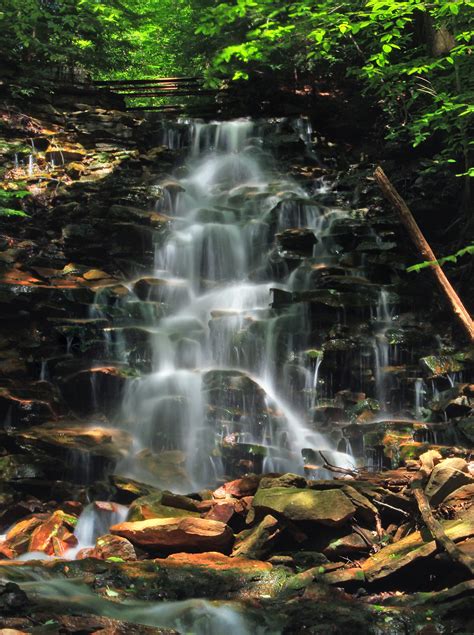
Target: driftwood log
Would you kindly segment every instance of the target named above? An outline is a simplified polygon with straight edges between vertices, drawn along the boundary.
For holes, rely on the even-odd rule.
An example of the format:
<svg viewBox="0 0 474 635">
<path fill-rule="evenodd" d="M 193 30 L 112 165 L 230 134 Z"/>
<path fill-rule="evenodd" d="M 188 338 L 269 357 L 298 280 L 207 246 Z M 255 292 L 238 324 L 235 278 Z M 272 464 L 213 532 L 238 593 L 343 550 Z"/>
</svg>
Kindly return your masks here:
<svg viewBox="0 0 474 635">
<path fill-rule="evenodd" d="M 458 563 L 468 570 L 473 577 L 474 575 L 474 559 L 460 549 L 446 534 L 441 524 L 434 518 L 429 502 L 423 489 L 421 480 L 416 480 L 411 483 L 411 488 L 419 509 L 421 515 L 425 524 L 439 547 L 445 550 L 452 560 Z"/>
<path fill-rule="evenodd" d="M 430 262 L 436 261 L 436 257 L 417 224 L 410 210 L 403 199 L 384 172 L 380 166 L 375 169 L 374 176 L 378 184 L 384 195 L 397 211 L 402 222 L 419 252 L 422 259 Z M 469 313 L 462 302 L 441 268 L 438 264 L 433 264 L 430 268 L 440 288 L 447 299 L 458 321 L 464 330 L 471 342 L 474 342 L 474 323 Z"/>
</svg>

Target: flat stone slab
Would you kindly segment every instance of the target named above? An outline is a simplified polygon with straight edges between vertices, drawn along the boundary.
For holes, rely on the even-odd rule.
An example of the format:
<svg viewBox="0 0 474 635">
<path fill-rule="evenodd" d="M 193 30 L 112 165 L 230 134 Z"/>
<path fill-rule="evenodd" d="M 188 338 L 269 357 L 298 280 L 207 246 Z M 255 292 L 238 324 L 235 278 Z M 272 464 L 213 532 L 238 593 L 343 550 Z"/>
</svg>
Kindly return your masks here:
<svg viewBox="0 0 474 635">
<path fill-rule="evenodd" d="M 266 489 L 259 489 L 254 497 L 253 506 L 256 512 L 276 513 L 292 521 L 310 521 L 334 527 L 342 525 L 356 514 L 356 507 L 346 495 L 339 489 L 316 490 L 285 487 L 274 487 Z"/>
<path fill-rule="evenodd" d="M 233 542 L 233 534 L 230 528 L 222 522 L 192 517 L 177 517 L 173 518 L 157 518 L 133 522 L 126 522 L 110 527 L 110 533 L 124 537 L 134 544 L 157 551 L 170 553 L 177 552 L 202 552 L 213 551 L 226 552 L 230 550 Z"/>
<path fill-rule="evenodd" d="M 370 582 L 384 578 L 409 565 L 419 559 L 427 558 L 438 551 L 438 546 L 428 530 L 424 529 L 409 535 L 399 541 L 384 548 L 366 560 L 362 565 L 366 580 Z M 474 511 L 462 519 L 449 521 L 442 523 L 444 530 L 449 538 L 454 541 L 464 540 L 474 535 Z"/>
</svg>

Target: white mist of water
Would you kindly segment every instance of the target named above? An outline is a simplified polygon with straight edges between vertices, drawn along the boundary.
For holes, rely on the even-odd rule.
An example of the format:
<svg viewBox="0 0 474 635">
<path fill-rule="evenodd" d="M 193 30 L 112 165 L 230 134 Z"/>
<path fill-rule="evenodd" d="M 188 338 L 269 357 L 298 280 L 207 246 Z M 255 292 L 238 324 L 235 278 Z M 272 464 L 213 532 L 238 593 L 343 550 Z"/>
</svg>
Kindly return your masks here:
<svg viewBox="0 0 474 635">
<path fill-rule="evenodd" d="M 120 603 L 110 601 L 98 595 L 80 582 L 63 579 L 48 579 L 44 573 L 23 566 L 20 572 L 13 572 L 15 581 L 35 602 L 58 606 L 58 610 L 70 610 L 78 612 L 98 615 L 133 624 L 141 624 L 164 629 L 173 629 L 180 633 L 188 633 L 194 635 L 222 635 L 226 633 L 234 633 L 240 635 L 277 635 L 282 632 L 281 627 L 269 625 L 265 617 L 245 608 L 237 602 L 213 602 L 199 599 L 195 599 L 173 602 L 142 602 L 135 600 L 127 600 Z M 9 569 L 5 566 L 2 581 L 8 581 Z"/>
<path fill-rule="evenodd" d="M 114 503 L 110 503 L 100 504 L 92 503 L 85 507 L 78 520 L 74 533 L 77 539 L 78 543 L 77 547 L 68 551 L 67 557 L 72 557 L 73 553 L 77 553 L 80 549 L 88 547 L 93 547 L 98 537 L 102 535 L 107 534 L 110 526 L 125 521 L 129 509 L 125 506 Z"/>
</svg>

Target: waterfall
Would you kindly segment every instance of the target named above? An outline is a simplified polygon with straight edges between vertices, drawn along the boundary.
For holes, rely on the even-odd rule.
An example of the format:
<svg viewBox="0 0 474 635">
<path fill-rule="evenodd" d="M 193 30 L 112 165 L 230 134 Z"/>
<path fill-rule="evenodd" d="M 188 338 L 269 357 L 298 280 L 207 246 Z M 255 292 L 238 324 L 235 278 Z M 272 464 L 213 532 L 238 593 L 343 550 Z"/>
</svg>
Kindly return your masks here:
<svg viewBox="0 0 474 635">
<path fill-rule="evenodd" d="M 189 123 L 189 155 L 179 177 L 159 184 L 163 194 L 159 203 L 160 212 L 173 219 L 170 231 L 163 243 L 156 247 L 154 299 L 167 307 L 167 316 L 156 320 L 150 336 L 153 350 L 152 372 L 127 384 L 122 406 L 122 416 L 134 438 L 134 452 L 118 467 L 125 474 L 184 491 L 212 484 L 222 467 L 219 445 L 223 439 L 230 439 L 254 453 L 260 448 L 265 464 L 300 472 L 304 469 L 301 451 L 305 448 L 335 451 L 333 444 L 309 426 L 289 398 L 290 390 L 281 376 L 281 359 L 299 345 L 303 351 L 308 329 L 306 311 L 303 307 L 289 307 L 286 311 L 275 313 L 270 306 L 272 289 L 290 289 L 291 279 L 275 280 L 268 273 L 275 231 L 299 227 L 312 229 L 316 235 L 326 229 L 332 218 L 340 216 L 341 211 L 325 213 L 296 182 L 276 169 L 274 158 L 262 150 L 262 137 L 258 127 L 247 119 L 221 123 Z M 333 452 L 333 461 L 341 465 L 351 461 L 344 454 Z M 179 145 L 178 135 L 161 131 L 161 138 Z M 237 407 L 231 395 L 235 392 L 244 394 Z M 210 376 L 220 385 L 208 386 Z M 218 370 L 227 375 L 213 375 Z M 254 395 L 265 395 L 260 401 Z"/>
</svg>

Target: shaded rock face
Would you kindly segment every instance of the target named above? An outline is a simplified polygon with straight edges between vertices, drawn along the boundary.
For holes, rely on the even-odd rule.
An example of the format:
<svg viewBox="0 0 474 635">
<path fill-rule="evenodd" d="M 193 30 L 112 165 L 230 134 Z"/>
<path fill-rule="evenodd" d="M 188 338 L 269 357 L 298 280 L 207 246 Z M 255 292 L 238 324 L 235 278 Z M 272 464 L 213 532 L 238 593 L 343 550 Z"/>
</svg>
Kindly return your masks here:
<svg viewBox="0 0 474 635">
<path fill-rule="evenodd" d="M 455 458 L 451 458 L 443 461 L 434 467 L 427 485 L 425 489 L 425 492 L 432 505 L 436 506 L 457 489 L 472 482 L 472 477 L 468 472 L 468 467 L 465 459 Z"/>
<path fill-rule="evenodd" d="M 127 538 L 132 543 L 154 551 L 166 553 L 174 553 L 182 551 L 192 552 L 221 551 L 225 553 L 230 550 L 233 540 L 232 531 L 223 522 L 193 518 L 188 516 L 183 518 L 152 519 L 148 520 L 122 523 L 111 527 L 110 531 L 114 534 Z"/>
</svg>

